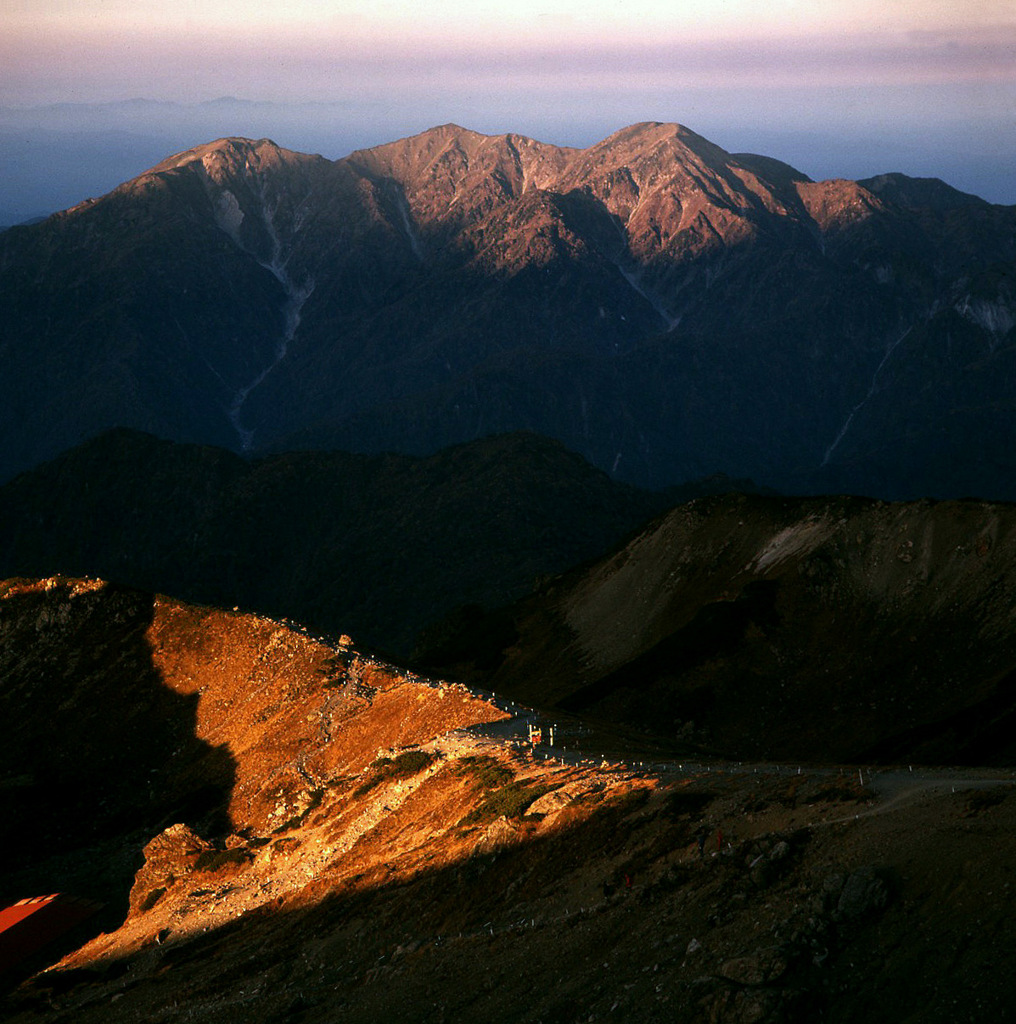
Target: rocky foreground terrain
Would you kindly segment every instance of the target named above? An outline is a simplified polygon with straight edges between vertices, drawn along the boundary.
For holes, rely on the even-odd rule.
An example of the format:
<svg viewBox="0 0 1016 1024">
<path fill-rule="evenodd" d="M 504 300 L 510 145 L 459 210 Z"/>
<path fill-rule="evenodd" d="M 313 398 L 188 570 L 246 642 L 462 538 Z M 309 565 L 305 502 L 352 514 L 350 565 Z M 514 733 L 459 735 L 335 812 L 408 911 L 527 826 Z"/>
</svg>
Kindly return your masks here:
<svg viewBox="0 0 1016 1024">
<path fill-rule="evenodd" d="M 84 932 L 4 980 L 4 1021 L 466 1021 L 939 1022 L 1005 1020 L 1016 998 L 1012 917 L 1016 822 L 1011 773 L 901 767 L 872 773 L 864 766 L 807 767 L 653 760 L 623 737 L 591 730 L 576 718 L 546 719 L 497 695 L 415 676 L 362 656 L 347 637 L 325 640 L 267 618 L 192 606 L 91 580 L 54 578 L 0 583 L 0 710 L 9 730 L 0 749 L 0 799 L 6 826 L 0 887 L 4 902 L 58 890 L 102 900 L 106 907 Z M 541 727 L 539 743 L 528 743 L 530 725 Z"/>
</svg>

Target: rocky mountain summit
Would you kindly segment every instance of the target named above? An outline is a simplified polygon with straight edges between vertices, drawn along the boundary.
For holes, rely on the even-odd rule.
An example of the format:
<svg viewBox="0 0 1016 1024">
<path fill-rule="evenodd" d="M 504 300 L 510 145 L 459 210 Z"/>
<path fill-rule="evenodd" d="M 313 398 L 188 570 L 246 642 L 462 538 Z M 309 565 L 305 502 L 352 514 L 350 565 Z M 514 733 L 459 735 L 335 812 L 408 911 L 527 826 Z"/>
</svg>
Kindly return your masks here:
<svg viewBox="0 0 1016 1024">
<path fill-rule="evenodd" d="M 618 479 L 659 487 L 721 472 L 789 490 L 854 490 L 884 496 L 1012 497 L 1013 264 L 1016 259 L 1016 213 L 936 183 L 889 173 L 863 182 L 816 182 L 773 158 L 730 154 L 681 125 L 648 123 L 629 127 L 585 150 L 564 149 L 514 135 L 484 136 L 450 124 L 336 161 L 285 151 L 267 140 L 224 139 L 180 153 L 100 199 L 0 236 L 2 468 L 6 477 L 109 427 L 129 426 L 174 439 L 254 451 L 320 448 L 422 454 L 491 434 L 524 429 L 555 437 Z"/>
<path fill-rule="evenodd" d="M 358 653 L 349 637 L 325 638 L 261 617 L 197 607 L 92 580 L 51 578 L 0 583 L 0 702 L 6 722 L 19 722 L 0 749 L 0 802 L 11 829 L 4 845 L 0 894 L 7 902 L 41 892 L 68 891 L 106 904 L 88 926 L 2 979 L 2 1017 L 9 1022 L 230 1021 L 440 1021 L 637 1019 L 652 1022 L 945 1021 L 1003 1018 L 1012 1001 L 1011 867 L 1016 806 L 1008 774 L 883 771 L 650 760 L 623 740 L 572 719 L 555 721 L 494 694 L 402 671 Z"/>
</svg>

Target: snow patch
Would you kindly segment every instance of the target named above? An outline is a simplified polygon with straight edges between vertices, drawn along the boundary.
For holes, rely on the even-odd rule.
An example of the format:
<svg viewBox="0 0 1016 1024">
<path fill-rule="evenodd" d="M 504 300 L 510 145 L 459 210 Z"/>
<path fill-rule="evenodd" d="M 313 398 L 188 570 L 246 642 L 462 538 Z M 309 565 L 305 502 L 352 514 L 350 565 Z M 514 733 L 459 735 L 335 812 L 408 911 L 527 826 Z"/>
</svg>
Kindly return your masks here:
<svg viewBox="0 0 1016 1024">
<path fill-rule="evenodd" d="M 617 268 L 626 281 L 636 293 L 643 297 L 652 307 L 665 323 L 668 332 L 672 331 L 680 324 L 681 316 L 673 316 L 665 306 L 658 294 L 644 285 L 641 279 L 641 275 L 636 271 L 625 267 L 619 262 L 615 262 Z"/>
<path fill-rule="evenodd" d="M 424 259 L 423 249 L 411 219 L 409 205 L 404 193 L 400 189 L 396 196 L 396 204 L 403 228 L 413 253 L 421 263 Z"/>
<path fill-rule="evenodd" d="M 276 348 L 273 359 L 246 385 L 236 391 L 229 409 L 229 419 L 239 438 L 241 451 L 246 452 L 252 450 L 255 431 L 244 427 L 241 418 L 242 409 L 248 397 L 276 368 L 285 358 L 288 353 L 289 345 L 295 336 L 300 323 L 302 307 L 314 289 L 315 280 L 309 279 L 299 287 L 288 286 L 288 298 L 283 310 L 285 327 L 284 332 Z"/>
<path fill-rule="evenodd" d="M 822 467 L 826 466 L 834 452 L 848 431 L 856 414 L 871 398 L 875 393 L 879 376 L 882 370 L 900 343 L 910 334 L 912 327 L 908 327 L 896 340 L 889 345 L 882 359 L 874 371 L 867 393 L 851 410 L 832 443 L 828 448 L 821 463 Z"/>
<path fill-rule="evenodd" d="M 252 190 L 258 201 L 258 212 L 271 245 L 271 256 L 267 261 L 259 258 L 253 253 L 259 264 L 270 272 L 284 289 L 286 297 L 283 307 L 283 331 L 271 360 L 245 385 L 236 390 L 228 410 L 229 419 L 238 437 L 241 451 L 246 452 L 252 450 L 255 431 L 243 426 L 242 411 L 248 398 L 280 364 L 286 357 L 300 324 L 302 309 L 314 289 L 314 279 L 309 277 L 298 283 L 289 274 L 287 266 L 291 252 L 285 251 L 275 222 L 278 210 L 278 200 L 273 204 L 269 202 L 264 177 L 253 177 Z M 238 229 L 243 216 L 235 197 L 227 190 L 223 190 L 216 203 L 217 223 L 232 237 L 239 247 L 250 253 L 239 240 Z M 223 212 L 219 220 L 220 207 Z"/>
<path fill-rule="evenodd" d="M 667 307 L 657 292 L 644 284 L 639 270 L 625 263 L 620 256 L 609 256 L 608 257 L 631 288 L 650 304 L 663 321 L 666 326 L 668 333 L 674 330 L 680 322 L 681 315 L 674 316 Z M 625 232 L 619 225 L 615 224 L 617 231 L 625 250 L 628 251 L 629 239 Z M 634 215 L 634 210 L 628 220 Z"/>
</svg>

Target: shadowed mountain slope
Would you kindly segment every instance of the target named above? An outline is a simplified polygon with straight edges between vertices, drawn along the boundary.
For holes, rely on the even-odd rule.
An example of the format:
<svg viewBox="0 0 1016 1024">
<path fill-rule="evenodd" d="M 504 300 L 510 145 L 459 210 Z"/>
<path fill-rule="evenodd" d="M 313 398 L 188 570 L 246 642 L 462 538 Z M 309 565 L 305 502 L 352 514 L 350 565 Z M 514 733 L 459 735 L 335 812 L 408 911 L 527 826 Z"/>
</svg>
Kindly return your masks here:
<svg viewBox="0 0 1016 1024">
<path fill-rule="evenodd" d="M 114 928 L 127 913 L 126 896 L 145 841 L 168 821 L 186 821 L 209 835 L 229 830 L 229 796 L 236 781 L 235 764 L 227 750 L 206 733 L 199 736 L 196 687 L 166 685 L 153 639 L 160 631 L 158 604 L 149 596 L 91 581 L 44 580 L 0 582 L 0 712 L 6 725 L 0 757 L 0 806 L 9 835 L 0 852 L 0 901 L 66 890 L 101 900 L 107 908 L 95 924 Z M 36 870 L 45 861 L 48 873 Z M 186 634 L 183 619 L 175 623 Z"/>
<path fill-rule="evenodd" d="M 727 153 L 681 125 L 644 122 L 584 150 L 560 148 L 514 135 L 484 136 L 450 124 L 333 162 L 285 151 L 267 140 L 224 139 L 178 154 L 106 196 L 0 236 L 0 354 L 6 371 L 0 385 L 0 474 L 8 476 L 111 426 L 131 426 L 171 438 L 263 451 L 308 448 L 426 453 L 493 433 L 528 430 L 557 438 L 618 479 L 656 487 L 722 472 L 786 489 L 839 489 L 905 495 L 1016 497 L 1011 444 L 1016 213 L 937 184 L 893 174 L 867 180 L 814 182 L 777 160 Z"/>
<path fill-rule="evenodd" d="M 1016 507 L 966 502 L 884 504 L 856 498 L 784 499 L 730 496 L 693 501 L 672 510 L 607 559 L 554 581 L 485 628 L 483 642 L 464 634 L 435 646 L 422 661 L 460 678 L 477 680 L 522 700 L 632 726 L 655 738 L 691 742 L 728 757 L 867 762 L 1011 763 L 1016 753 L 1016 644 L 1012 630 L 1012 594 L 1016 588 Z"/>
<path fill-rule="evenodd" d="M 250 463 L 225 450 L 170 443 L 123 429 L 102 436 L 0 487 L 0 574 L 89 574 L 192 599 L 293 617 L 321 631 L 349 631 L 360 643 L 406 654 L 420 628 L 465 605 L 489 609 L 523 596 L 540 579 L 602 554 L 657 513 L 683 498 L 733 486 L 731 481 L 715 480 L 660 495 L 616 483 L 552 440 L 521 434 L 474 442 L 425 459 L 395 455 L 369 456 L 319 452 L 274 456 Z"/>
</svg>

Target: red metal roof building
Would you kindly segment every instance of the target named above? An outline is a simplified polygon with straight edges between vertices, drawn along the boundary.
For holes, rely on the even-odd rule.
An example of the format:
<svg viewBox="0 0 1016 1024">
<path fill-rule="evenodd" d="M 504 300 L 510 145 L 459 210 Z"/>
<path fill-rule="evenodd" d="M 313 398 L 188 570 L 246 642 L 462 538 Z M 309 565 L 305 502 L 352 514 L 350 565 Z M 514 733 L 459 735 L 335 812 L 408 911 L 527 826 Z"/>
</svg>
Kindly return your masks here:
<svg viewBox="0 0 1016 1024">
<path fill-rule="evenodd" d="M 0 911 L 0 974 L 4 973 L 91 916 L 100 908 L 101 904 L 56 893 L 49 895 L 24 899 Z"/>
</svg>

